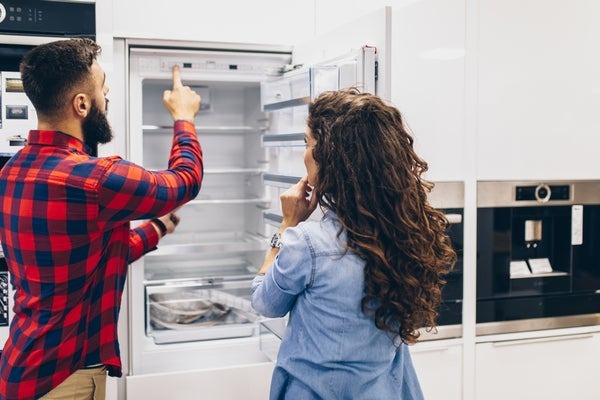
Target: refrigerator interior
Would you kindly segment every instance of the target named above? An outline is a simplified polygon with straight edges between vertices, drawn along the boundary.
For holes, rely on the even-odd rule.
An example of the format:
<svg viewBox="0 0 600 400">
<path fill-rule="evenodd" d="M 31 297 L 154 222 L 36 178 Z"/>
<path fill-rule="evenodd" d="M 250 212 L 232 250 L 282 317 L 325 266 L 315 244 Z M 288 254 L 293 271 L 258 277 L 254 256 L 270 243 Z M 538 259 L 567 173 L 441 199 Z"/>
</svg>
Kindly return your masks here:
<svg viewBox="0 0 600 400">
<path fill-rule="evenodd" d="M 269 75 L 278 74 L 282 67 L 289 62 L 290 54 L 196 51 L 181 51 L 170 49 L 132 49 L 130 57 L 130 120 L 129 151 L 131 160 L 151 169 L 166 169 L 171 146 L 173 122 L 162 104 L 162 92 L 171 88 L 171 68 L 174 63 L 180 64 L 183 83 L 198 92 L 202 98 L 201 110 L 196 120 L 198 136 L 203 150 L 204 178 L 200 194 L 178 211 L 181 221 L 175 232 L 161 240 L 158 248 L 134 264 L 131 276 L 131 369 L 134 374 L 183 370 L 194 368 L 227 366 L 266 361 L 258 346 L 258 316 L 250 305 L 251 282 L 263 260 L 268 244 L 268 236 L 273 228 L 264 224 L 263 213 L 271 208 L 272 191 L 263 184 L 262 174 L 269 169 L 270 150 L 262 145 L 262 136 L 270 129 L 270 116 L 261 110 L 261 82 Z"/>
</svg>

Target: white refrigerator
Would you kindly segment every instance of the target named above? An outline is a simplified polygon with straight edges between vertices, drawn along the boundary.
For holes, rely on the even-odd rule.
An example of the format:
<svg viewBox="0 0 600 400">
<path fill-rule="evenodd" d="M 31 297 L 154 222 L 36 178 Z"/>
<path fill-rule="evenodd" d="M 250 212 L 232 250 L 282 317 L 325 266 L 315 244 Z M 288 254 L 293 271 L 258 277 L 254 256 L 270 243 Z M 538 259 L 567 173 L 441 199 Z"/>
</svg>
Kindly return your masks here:
<svg viewBox="0 0 600 400">
<path fill-rule="evenodd" d="M 198 135 L 204 154 L 204 181 L 199 195 L 180 209 L 181 222 L 174 234 L 165 237 L 154 252 L 149 253 L 130 267 L 121 327 L 128 399 L 165 398 L 175 390 L 177 399 L 214 398 L 266 399 L 273 365 L 259 347 L 259 318 L 250 305 L 251 283 L 266 253 L 270 236 L 277 231 L 281 218 L 279 194 L 305 174 L 303 159 L 307 104 L 321 92 L 353 86 L 390 100 L 389 64 L 390 60 L 391 10 L 387 7 L 325 35 L 293 47 L 237 44 L 116 39 L 115 50 L 120 53 L 126 78 L 123 83 L 128 101 L 125 148 L 128 159 L 151 169 L 166 169 L 172 136 L 172 121 L 162 105 L 162 92 L 171 87 L 171 69 L 174 64 L 180 65 L 183 83 L 202 95 L 202 107 L 196 120 Z"/>
</svg>

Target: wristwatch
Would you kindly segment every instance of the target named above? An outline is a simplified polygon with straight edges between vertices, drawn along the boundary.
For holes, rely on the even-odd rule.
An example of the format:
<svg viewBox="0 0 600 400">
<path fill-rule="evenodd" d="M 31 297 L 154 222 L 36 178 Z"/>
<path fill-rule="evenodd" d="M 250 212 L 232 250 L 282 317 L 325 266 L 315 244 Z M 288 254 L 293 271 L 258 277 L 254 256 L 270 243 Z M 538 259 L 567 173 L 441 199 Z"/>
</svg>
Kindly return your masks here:
<svg viewBox="0 0 600 400">
<path fill-rule="evenodd" d="M 270 246 L 273 248 L 280 248 L 282 247 L 281 236 L 279 233 L 277 233 L 273 235 L 270 242 Z"/>
</svg>

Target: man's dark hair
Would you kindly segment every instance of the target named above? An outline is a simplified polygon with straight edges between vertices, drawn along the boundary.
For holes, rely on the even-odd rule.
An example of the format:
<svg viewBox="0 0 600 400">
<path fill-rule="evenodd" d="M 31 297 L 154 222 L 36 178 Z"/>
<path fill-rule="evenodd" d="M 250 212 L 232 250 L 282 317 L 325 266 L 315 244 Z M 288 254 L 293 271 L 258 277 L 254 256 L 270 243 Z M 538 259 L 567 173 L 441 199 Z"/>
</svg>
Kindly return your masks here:
<svg viewBox="0 0 600 400">
<path fill-rule="evenodd" d="M 91 78 L 90 70 L 94 61 L 101 52 L 101 48 L 92 39 L 83 38 L 62 40 L 38 46 L 29 51 L 24 57 L 19 66 L 25 92 L 40 115 L 48 116 L 60 112 L 69 99 L 67 97 L 72 89 L 85 82 Z"/>
</svg>

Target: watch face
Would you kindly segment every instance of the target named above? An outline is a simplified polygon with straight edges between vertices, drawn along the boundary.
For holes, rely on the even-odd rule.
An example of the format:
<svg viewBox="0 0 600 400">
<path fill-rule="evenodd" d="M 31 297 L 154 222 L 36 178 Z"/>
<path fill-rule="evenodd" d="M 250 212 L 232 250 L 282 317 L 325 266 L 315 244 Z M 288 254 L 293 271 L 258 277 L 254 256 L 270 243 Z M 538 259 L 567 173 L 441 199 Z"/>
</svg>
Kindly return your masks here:
<svg viewBox="0 0 600 400">
<path fill-rule="evenodd" d="M 280 234 L 277 233 L 272 236 L 270 244 L 272 248 L 281 248 Z"/>
</svg>

